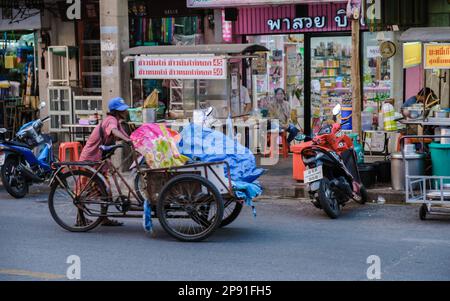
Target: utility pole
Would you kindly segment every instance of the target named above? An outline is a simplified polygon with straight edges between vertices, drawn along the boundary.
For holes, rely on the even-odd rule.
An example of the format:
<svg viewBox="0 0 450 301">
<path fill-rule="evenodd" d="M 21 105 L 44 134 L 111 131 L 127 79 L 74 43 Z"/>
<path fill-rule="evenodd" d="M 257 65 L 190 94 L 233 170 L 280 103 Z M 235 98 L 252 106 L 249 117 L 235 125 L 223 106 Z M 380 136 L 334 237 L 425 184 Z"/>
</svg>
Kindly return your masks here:
<svg viewBox="0 0 450 301">
<path fill-rule="evenodd" d="M 100 0 L 100 22 L 101 56 L 101 62 L 102 96 L 103 98 L 102 107 L 104 115 L 108 109 L 108 100 L 115 97 L 122 97 L 128 101 L 129 97 L 129 66 L 122 62 L 121 52 L 129 48 L 128 1 L 118 0 Z"/>
<path fill-rule="evenodd" d="M 361 91 L 360 60 L 360 51 L 359 47 L 360 43 L 360 25 L 359 20 L 352 19 L 352 47 L 351 70 L 351 75 L 352 97 L 352 126 L 353 132 L 357 133 L 362 138 L 361 112 L 362 103 L 361 96 Z"/>
<path fill-rule="evenodd" d="M 361 5 L 361 0 L 348 0 L 347 9 L 347 16 L 351 19 L 352 29 L 352 47 L 351 70 L 352 101 L 352 130 L 360 136 L 358 137 L 362 137 L 361 112 L 362 105 L 361 94 L 361 86 L 360 63 L 360 27 Z"/>
</svg>

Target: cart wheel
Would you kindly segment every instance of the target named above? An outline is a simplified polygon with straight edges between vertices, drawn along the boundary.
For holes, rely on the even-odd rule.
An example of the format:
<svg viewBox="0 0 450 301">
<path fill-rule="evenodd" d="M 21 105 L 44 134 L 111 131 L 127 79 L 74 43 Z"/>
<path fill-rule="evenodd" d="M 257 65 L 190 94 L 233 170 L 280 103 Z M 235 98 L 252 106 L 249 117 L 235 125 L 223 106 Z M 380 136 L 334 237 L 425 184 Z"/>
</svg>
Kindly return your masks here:
<svg viewBox="0 0 450 301">
<path fill-rule="evenodd" d="M 93 229 L 99 225 L 103 220 L 108 208 L 105 203 L 109 200 L 106 184 L 97 176 L 95 176 L 90 172 L 82 170 L 73 170 L 68 172 L 57 175 L 60 181 L 55 181 L 52 185 L 49 195 L 48 204 L 51 215 L 57 224 L 68 231 L 75 232 L 86 232 Z M 83 186 L 84 186 L 82 194 L 81 191 Z M 89 186 L 85 186 L 89 183 Z"/>
<path fill-rule="evenodd" d="M 220 226 L 220 227 L 224 227 L 232 223 L 239 215 L 243 207 L 243 205 L 239 202 L 233 199 L 232 199 L 225 201 L 224 210 L 224 214 L 222 222 Z"/>
<path fill-rule="evenodd" d="M 426 216 L 428 212 L 428 209 L 426 204 L 422 204 L 419 210 L 419 216 L 421 220 L 426 220 Z"/>
<path fill-rule="evenodd" d="M 224 208 L 222 196 L 215 186 L 205 178 L 197 175 L 180 175 L 173 178 L 163 187 L 158 201 L 157 212 L 161 225 L 170 235 L 179 240 L 192 242 L 197 241 L 202 241 L 211 235 L 221 224 L 223 217 Z"/>
</svg>

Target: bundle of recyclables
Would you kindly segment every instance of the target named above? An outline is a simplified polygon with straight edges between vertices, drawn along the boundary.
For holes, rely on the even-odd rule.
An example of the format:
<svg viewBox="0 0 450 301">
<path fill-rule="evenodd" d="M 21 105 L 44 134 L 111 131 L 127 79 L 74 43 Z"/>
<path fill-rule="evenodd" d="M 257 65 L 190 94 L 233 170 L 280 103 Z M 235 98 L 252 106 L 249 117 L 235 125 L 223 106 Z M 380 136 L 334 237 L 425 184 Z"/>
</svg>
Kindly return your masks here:
<svg viewBox="0 0 450 301">
<path fill-rule="evenodd" d="M 263 193 L 261 187 L 257 180 L 265 171 L 260 168 L 256 168 L 256 161 L 254 156 L 251 151 L 240 144 L 235 140 L 226 136 L 222 133 L 200 125 L 191 123 L 182 130 L 181 135 L 181 139 L 178 145 L 181 153 L 186 156 L 195 161 L 206 162 L 217 162 L 224 161 L 229 164 L 232 183 L 235 194 L 238 198 L 244 200 L 246 204 L 254 208 L 252 200 Z M 228 172 L 226 165 L 224 172 Z"/>
<path fill-rule="evenodd" d="M 224 135 L 220 132 L 198 125 L 192 123 L 185 127 L 181 133 L 171 130 L 162 124 L 149 123 L 151 124 L 144 124 L 131 134 L 131 138 L 136 149 L 145 158 L 147 165 L 151 168 L 167 168 L 185 165 L 188 161 L 203 162 L 220 162 L 224 161 L 228 163 L 230 169 L 228 172 L 226 164 L 223 171 L 226 173 L 230 172 L 234 193 L 238 199 L 244 200 L 246 204 L 252 207 L 255 215 L 255 210 L 253 204 L 253 199 L 262 194 L 262 189 L 257 179 L 263 174 L 264 170 L 256 167 L 256 161 L 254 155 L 246 148 L 233 139 Z"/>
<path fill-rule="evenodd" d="M 133 142 L 134 146 L 139 153 L 144 156 L 146 162 L 149 168 L 155 169 L 162 168 L 166 168 L 184 165 L 189 159 L 189 158 L 180 154 L 176 144 L 180 139 L 179 133 L 171 130 L 162 124 L 150 123 L 148 124 L 144 124 L 131 134 L 130 138 Z"/>
</svg>

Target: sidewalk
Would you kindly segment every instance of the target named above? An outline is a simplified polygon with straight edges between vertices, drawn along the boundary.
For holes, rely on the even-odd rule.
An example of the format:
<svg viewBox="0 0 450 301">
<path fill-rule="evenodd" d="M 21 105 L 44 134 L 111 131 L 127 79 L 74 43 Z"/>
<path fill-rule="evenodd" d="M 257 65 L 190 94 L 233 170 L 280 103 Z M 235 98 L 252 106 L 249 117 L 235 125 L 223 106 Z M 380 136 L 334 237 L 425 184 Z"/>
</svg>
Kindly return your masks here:
<svg viewBox="0 0 450 301">
<path fill-rule="evenodd" d="M 306 190 L 306 184 L 294 180 L 292 176 L 292 155 L 285 159 L 280 158 L 278 164 L 271 166 L 258 166 L 267 169 L 266 173 L 258 179 L 264 188 L 263 196 L 268 196 L 288 198 L 308 198 L 308 194 Z M 391 188 L 389 183 L 381 183 L 368 190 L 369 197 L 368 202 L 376 201 L 380 195 L 382 197 L 386 200 L 386 203 L 395 204 L 405 204 L 405 196 L 403 191 L 395 191 Z M 259 163 L 259 158 L 257 158 L 257 162 Z"/>
</svg>

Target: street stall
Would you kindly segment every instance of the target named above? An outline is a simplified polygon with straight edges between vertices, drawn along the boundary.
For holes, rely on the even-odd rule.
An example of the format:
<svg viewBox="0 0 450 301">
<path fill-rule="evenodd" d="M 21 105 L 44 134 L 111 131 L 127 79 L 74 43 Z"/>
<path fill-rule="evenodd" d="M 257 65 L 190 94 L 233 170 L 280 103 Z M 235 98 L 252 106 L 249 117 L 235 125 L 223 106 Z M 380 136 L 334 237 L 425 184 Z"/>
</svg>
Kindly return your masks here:
<svg viewBox="0 0 450 301">
<path fill-rule="evenodd" d="M 242 115 L 242 104 L 239 103 L 242 87 L 240 80 L 241 76 L 239 70 L 243 61 L 250 62 L 254 58 L 259 58 L 253 53 L 268 51 L 265 47 L 255 44 L 225 44 L 219 45 L 175 46 L 144 46 L 132 48 L 123 52 L 126 62 L 134 61 L 134 80 L 151 79 L 161 79 L 173 81 L 179 86 L 171 86 L 171 97 L 167 110 L 182 118 L 191 118 L 193 111 L 208 103 L 218 110 L 219 117 L 237 117 Z M 137 101 L 133 97 L 132 104 Z"/>
<path fill-rule="evenodd" d="M 214 118 L 224 121 L 228 118 L 232 119 L 235 127 L 246 127 L 247 139 L 245 146 L 255 145 L 256 139 L 257 121 L 253 122 L 249 121 L 243 122 L 242 116 L 251 117 L 246 110 L 246 99 L 252 103 L 253 112 L 256 112 L 258 105 L 255 93 L 256 87 L 244 87 L 241 72 L 243 63 L 252 69 L 252 60 L 261 58 L 255 53 L 263 53 L 268 50 L 263 46 L 256 44 L 222 44 L 220 45 L 173 46 L 144 46 L 132 48 L 123 52 L 126 62 L 134 61 L 133 80 L 141 82 L 145 79 L 162 79 L 167 81 L 170 88 L 169 100 L 166 104 L 166 114 L 157 114 L 149 112 L 142 112 L 141 120 L 131 120 L 139 125 L 148 115 L 147 121 L 165 120 L 168 125 L 178 127 L 184 123 L 180 120 L 195 119 L 199 109 L 210 107 L 214 108 Z M 130 115 L 135 115 L 135 111 L 143 107 L 146 100 L 133 98 L 131 102 L 134 107 Z M 156 103 L 153 108 L 161 113 L 161 103 Z M 248 91 L 252 91 L 252 98 L 250 99 Z"/>
<path fill-rule="evenodd" d="M 438 76 L 438 95 L 429 94 L 420 101 L 410 104 L 401 109 L 405 119 L 399 121 L 407 127 L 406 135 L 400 139 L 401 156 L 397 156 L 401 161 L 400 170 L 396 170 L 401 188 L 404 188 L 407 203 L 421 203 L 420 218 L 425 219 L 428 214 L 450 214 L 450 169 L 448 163 L 450 159 L 450 111 L 449 107 L 450 93 L 446 95 L 444 87 L 449 84 L 446 77 L 450 69 L 450 28 L 414 28 L 404 32 L 400 39 L 404 43 L 404 67 L 419 66 L 423 73 L 423 88 L 434 79 L 433 74 Z M 409 135 L 409 127 L 417 127 L 417 132 Z M 431 78 L 427 82 L 427 77 Z"/>
</svg>

